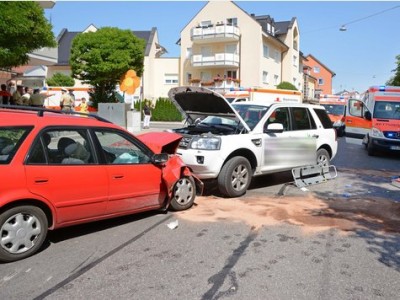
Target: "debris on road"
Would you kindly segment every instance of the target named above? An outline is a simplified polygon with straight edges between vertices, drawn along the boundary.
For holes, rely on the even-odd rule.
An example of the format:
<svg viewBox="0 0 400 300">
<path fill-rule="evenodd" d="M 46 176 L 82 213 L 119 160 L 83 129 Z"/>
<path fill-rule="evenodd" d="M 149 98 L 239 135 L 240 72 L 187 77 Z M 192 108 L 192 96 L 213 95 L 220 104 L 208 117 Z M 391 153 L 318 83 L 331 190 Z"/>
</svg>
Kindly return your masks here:
<svg viewBox="0 0 400 300">
<path fill-rule="evenodd" d="M 167 224 L 168 228 L 172 230 L 176 229 L 178 226 L 179 225 L 178 220 L 176 220 Z"/>
<path fill-rule="evenodd" d="M 400 176 L 396 178 L 393 178 L 392 181 L 392 185 L 396 187 L 400 188 Z"/>
<path fill-rule="evenodd" d="M 400 232 L 400 203 L 377 197 L 361 198 L 344 198 L 340 197 L 324 200 L 312 194 L 305 196 L 295 196 L 277 197 L 259 196 L 244 198 L 228 199 L 210 196 L 206 197 L 202 196 L 197 199 L 197 206 L 189 210 L 177 213 L 177 217 L 193 222 L 218 222 L 222 220 L 230 222 L 243 222 L 256 228 L 268 226 L 275 226 L 283 223 L 287 223 L 299 226 L 305 232 L 314 232 L 323 231 L 335 228 L 344 232 L 355 231 L 361 229 L 368 229 L 377 231 Z"/>
</svg>

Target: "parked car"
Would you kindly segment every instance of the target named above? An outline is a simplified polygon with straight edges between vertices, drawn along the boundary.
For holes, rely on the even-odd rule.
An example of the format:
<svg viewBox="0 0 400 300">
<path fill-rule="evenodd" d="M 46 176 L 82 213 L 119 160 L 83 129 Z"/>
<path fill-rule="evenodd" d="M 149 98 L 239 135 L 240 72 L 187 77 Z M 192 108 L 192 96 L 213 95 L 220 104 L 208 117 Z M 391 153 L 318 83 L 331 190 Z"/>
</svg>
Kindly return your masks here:
<svg viewBox="0 0 400 300">
<path fill-rule="evenodd" d="M 177 87 L 169 90 L 169 97 L 179 110 L 186 116 L 187 126 L 172 130 L 183 136 L 177 151 L 183 160 L 200 179 L 217 179 L 219 190 L 226 197 L 238 197 L 245 193 L 251 182 L 252 177 L 265 174 L 289 170 L 295 167 L 310 165 L 329 165 L 331 160 L 335 157 L 337 150 L 337 135 L 324 108 L 318 105 L 295 103 L 275 103 L 269 104 L 253 101 L 242 102 L 231 104 L 221 95 L 208 89 L 200 87 Z"/>
<path fill-rule="evenodd" d="M 67 226 L 135 213 L 151 210 L 164 210 L 170 207 L 175 210 L 189 209 L 193 204 L 196 194 L 202 193 L 202 182 L 193 175 L 175 152 L 181 138 L 181 135 L 166 132 L 145 134 L 137 138 L 122 128 L 94 115 L 84 115 L 70 114 L 42 109 L 2 106 L 0 110 L 0 171 L 2 184 L 0 186 L 0 260 L 4 262 L 14 261 L 30 256 L 39 250 L 46 237 L 48 231 Z"/>
</svg>

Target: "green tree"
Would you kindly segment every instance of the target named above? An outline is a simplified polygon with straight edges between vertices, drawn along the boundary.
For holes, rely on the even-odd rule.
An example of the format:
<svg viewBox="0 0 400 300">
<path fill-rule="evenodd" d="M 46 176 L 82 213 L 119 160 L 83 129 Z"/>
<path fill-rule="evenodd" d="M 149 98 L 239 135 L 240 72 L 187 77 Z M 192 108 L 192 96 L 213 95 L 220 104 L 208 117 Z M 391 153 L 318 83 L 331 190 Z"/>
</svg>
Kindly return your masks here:
<svg viewBox="0 0 400 300">
<path fill-rule="evenodd" d="M 396 58 L 397 61 L 396 62 L 397 65 L 396 69 L 392 70 L 392 72 L 395 72 L 395 75 L 388 80 L 386 84 L 392 86 L 400 86 L 400 55 L 397 55 Z"/>
<path fill-rule="evenodd" d="M 95 89 L 92 95 L 94 104 L 105 102 L 116 102 L 117 100 L 113 91 L 124 73 L 131 69 L 135 70 L 140 78 L 143 72 L 143 67 L 145 44 L 144 40 L 136 37 L 130 30 L 123 30 L 116 28 L 108 27 L 104 27 L 95 32 L 90 32 L 78 34 L 72 42 L 70 62 L 73 77 L 79 79 L 85 83 L 90 84 Z"/>
<path fill-rule="evenodd" d="M 62 86 L 69 87 L 74 86 L 75 82 L 73 78 L 70 76 L 60 73 L 56 73 L 50 78 L 46 79 L 48 87 L 49 86 Z"/>
<path fill-rule="evenodd" d="M 277 85 L 277 88 L 280 89 L 293 90 L 297 90 L 297 88 L 292 84 L 288 82 L 284 81 L 281 82 L 281 83 Z"/>
<path fill-rule="evenodd" d="M 37 2 L 29 1 L 0 1 L 0 68 L 9 68 L 27 64 L 29 60 L 28 54 L 43 47 L 56 47 L 56 42 L 52 30 L 52 26 L 44 16 L 44 12 Z"/>
</svg>

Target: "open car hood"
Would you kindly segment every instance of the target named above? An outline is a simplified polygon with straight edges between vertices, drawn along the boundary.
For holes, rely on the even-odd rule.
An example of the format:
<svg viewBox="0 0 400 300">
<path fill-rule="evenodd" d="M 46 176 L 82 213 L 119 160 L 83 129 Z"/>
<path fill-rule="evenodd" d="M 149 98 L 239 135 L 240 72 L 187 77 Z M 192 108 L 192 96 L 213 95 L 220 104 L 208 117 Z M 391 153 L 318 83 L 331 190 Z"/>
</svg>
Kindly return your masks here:
<svg viewBox="0 0 400 300">
<path fill-rule="evenodd" d="M 175 154 L 180 141 L 182 138 L 182 136 L 178 134 L 169 132 L 150 132 L 135 136 L 139 139 L 139 140 L 146 144 L 154 153 L 158 154 L 162 153 Z"/>
<path fill-rule="evenodd" d="M 173 88 L 169 91 L 168 96 L 177 108 L 185 117 L 189 124 L 193 124 L 198 117 L 202 119 L 207 116 L 222 116 L 229 117 L 238 121 L 240 121 L 247 130 L 250 130 L 248 126 L 227 100 L 220 94 L 209 89 L 201 87 L 182 86 L 180 87 Z"/>
</svg>

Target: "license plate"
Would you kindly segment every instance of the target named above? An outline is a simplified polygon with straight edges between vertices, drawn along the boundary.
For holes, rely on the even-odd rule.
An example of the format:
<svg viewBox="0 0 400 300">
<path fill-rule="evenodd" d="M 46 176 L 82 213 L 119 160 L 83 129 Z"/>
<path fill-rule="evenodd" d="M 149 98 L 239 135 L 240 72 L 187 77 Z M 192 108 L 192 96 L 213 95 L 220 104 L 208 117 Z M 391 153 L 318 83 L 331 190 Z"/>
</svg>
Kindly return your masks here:
<svg viewBox="0 0 400 300">
<path fill-rule="evenodd" d="M 390 146 L 390 150 L 400 150 L 400 146 Z"/>
</svg>

